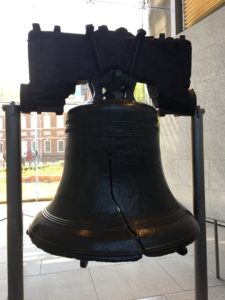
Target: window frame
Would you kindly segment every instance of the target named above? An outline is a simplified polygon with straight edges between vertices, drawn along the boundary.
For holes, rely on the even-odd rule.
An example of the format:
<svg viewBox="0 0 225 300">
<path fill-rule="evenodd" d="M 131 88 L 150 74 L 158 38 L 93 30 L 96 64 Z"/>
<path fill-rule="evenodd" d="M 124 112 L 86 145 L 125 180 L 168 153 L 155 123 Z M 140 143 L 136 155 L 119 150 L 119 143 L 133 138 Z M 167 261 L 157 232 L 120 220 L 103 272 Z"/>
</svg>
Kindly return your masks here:
<svg viewBox="0 0 225 300">
<path fill-rule="evenodd" d="M 51 140 L 47 139 L 48 140 L 44 140 L 44 153 L 51 153 L 51 147 L 52 149 L 51 144 Z M 46 148 L 47 141 L 49 144 L 49 151 L 47 151 L 47 146 Z"/>
<path fill-rule="evenodd" d="M 63 153 L 65 150 L 65 141 L 61 139 L 57 140 L 57 152 L 59 153 Z M 63 150 L 60 150 L 60 146 L 59 145 L 61 141 L 63 145 Z"/>
</svg>

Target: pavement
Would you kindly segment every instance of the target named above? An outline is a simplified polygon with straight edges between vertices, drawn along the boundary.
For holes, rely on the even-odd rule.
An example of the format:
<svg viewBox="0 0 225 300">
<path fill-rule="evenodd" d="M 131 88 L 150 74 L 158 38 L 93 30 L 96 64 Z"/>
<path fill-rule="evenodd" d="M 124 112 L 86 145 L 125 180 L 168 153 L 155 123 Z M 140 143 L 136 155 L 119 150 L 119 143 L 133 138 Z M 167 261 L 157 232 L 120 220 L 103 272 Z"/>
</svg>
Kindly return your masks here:
<svg viewBox="0 0 225 300">
<path fill-rule="evenodd" d="M 152 258 L 145 257 L 137 262 L 121 263 L 109 263 L 89 262 L 87 269 L 81 269 L 77 260 L 54 256 L 44 252 L 33 245 L 25 232 L 27 228 L 32 220 L 33 216 L 48 204 L 44 202 L 38 202 L 36 203 L 23 203 L 24 237 L 24 296 L 25 300 L 195 300 L 194 281 L 194 259 L 193 244 L 188 247 L 188 254 L 185 256 L 181 256 L 176 253 L 160 257 Z M 213 224 L 207 223 L 207 229 L 208 278 L 209 294 L 209 300 L 225 300 L 225 227 L 219 226 L 220 274 L 221 279 L 216 279 L 214 241 L 214 237 Z M 2 219 L 6 218 L 6 204 L 0 205 L 0 230 L 0 300 L 6 300 L 7 296 L 7 221 Z"/>
</svg>

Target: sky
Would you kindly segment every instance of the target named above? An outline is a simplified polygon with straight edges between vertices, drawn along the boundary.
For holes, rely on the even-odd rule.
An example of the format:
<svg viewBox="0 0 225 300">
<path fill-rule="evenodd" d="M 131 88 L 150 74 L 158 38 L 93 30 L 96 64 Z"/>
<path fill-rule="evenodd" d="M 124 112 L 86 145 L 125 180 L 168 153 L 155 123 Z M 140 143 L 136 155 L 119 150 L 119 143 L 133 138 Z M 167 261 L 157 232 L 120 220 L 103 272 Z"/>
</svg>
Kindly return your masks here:
<svg viewBox="0 0 225 300">
<path fill-rule="evenodd" d="M 32 23 L 39 23 L 43 31 L 52 31 L 55 25 L 61 25 L 61 32 L 84 33 L 86 24 L 93 24 L 96 28 L 101 25 L 107 25 L 110 30 L 114 30 L 120 27 L 125 27 L 135 35 L 139 28 L 147 29 L 147 17 L 148 13 L 147 9 L 141 10 L 140 1 L 136 0 L 48 0 L 1 0 L 0 3 L 0 93 L 0 101 L 18 101 L 20 84 L 29 82 L 28 68 L 27 41 L 28 32 L 32 29 Z"/>
</svg>

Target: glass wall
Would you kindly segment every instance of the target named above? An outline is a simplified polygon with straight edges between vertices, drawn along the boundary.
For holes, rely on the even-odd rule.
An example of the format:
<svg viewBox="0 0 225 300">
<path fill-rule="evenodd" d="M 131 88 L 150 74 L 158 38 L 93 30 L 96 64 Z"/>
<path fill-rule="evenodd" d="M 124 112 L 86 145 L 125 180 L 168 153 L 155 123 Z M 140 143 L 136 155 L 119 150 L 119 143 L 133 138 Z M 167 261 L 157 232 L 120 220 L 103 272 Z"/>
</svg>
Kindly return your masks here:
<svg viewBox="0 0 225 300">
<path fill-rule="evenodd" d="M 28 58 L 27 47 L 28 32 L 32 29 L 32 23 L 39 23 L 43 31 L 47 30 L 52 31 L 55 25 L 60 25 L 62 32 L 85 33 L 85 24 L 93 24 L 96 30 L 101 25 L 106 24 L 110 30 L 114 30 L 120 27 L 126 27 L 134 36 L 139 28 L 143 28 L 148 32 L 148 1 L 129 0 L 117 1 L 88 1 L 84 0 L 72 1 L 68 0 L 64 1 L 54 1 L 54 11 L 52 8 L 52 1 L 48 0 L 23 0 L 17 1 L 9 0 L 3 2 L 1 6 L 0 31 L 1 41 L 0 64 L 0 179 L 0 203 L 7 202 L 6 195 L 6 147 L 5 124 L 5 117 L 2 106 L 8 104 L 12 101 L 19 105 L 20 100 L 20 84 L 29 82 Z M 63 168 L 64 154 L 66 142 L 65 133 L 65 123 L 67 112 L 72 107 L 82 104 L 85 100 L 90 99 L 90 91 L 86 85 L 76 87 L 76 94 L 70 95 L 66 102 L 65 110 L 63 115 L 57 116 L 53 113 L 44 112 L 40 114 L 33 112 L 29 114 L 21 114 L 21 154 L 23 194 L 23 201 L 27 201 L 52 199 L 57 189 Z M 138 100 L 143 102 L 144 96 L 143 97 L 144 87 L 139 86 L 136 93 Z"/>
<path fill-rule="evenodd" d="M 57 115 L 54 113 L 45 113 L 37 114 L 35 111 L 28 114 L 21 113 L 21 155 L 22 177 L 22 195 L 23 201 L 44 200 L 50 200 L 55 194 L 62 174 L 64 162 L 64 153 L 66 141 L 65 134 L 65 124 L 67 115 L 67 111 L 77 105 L 84 104 L 86 100 L 90 99 L 90 92 L 87 85 L 84 85 L 76 90 L 80 90 L 79 91 L 67 99 L 67 103 L 64 109 L 64 113 L 61 115 Z M 0 113 L 0 203 L 6 203 L 6 148 L 5 123 L 5 114 L 1 104 Z"/>
</svg>

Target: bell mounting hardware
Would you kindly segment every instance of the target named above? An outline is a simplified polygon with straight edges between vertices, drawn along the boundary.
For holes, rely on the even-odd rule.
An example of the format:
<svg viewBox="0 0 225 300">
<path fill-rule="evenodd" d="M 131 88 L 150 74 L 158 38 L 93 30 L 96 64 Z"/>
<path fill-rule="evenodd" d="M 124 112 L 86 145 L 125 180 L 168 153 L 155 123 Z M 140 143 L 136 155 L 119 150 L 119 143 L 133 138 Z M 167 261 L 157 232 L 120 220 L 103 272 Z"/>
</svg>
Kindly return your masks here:
<svg viewBox="0 0 225 300">
<path fill-rule="evenodd" d="M 63 175 L 57 192 L 51 203 L 36 216 L 28 230 L 28 234 L 36 245 L 46 251 L 53 254 L 80 259 L 84 267 L 89 260 L 117 262 L 139 260 L 143 255 L 154 256 L 177 252 L 183 256 L 187 251 L 186 246 L 197 238 L 199 227 L 191 213 L 178 203 L 169 189 L 162 170 L 159 145 L 159 126 L 156 108 L 145 104 L 136 102 L 133 95 L 136 82 L 146 83 L 155 106 L 159 108 L 159 113 L 169 113 L 190 114 L 195 107 L 195 101 L 188 89 L 190 81 L 191 51 L 191 44 L 183 38 L 177 39 L 166 39 L 164 35 L 157 39 L 145 36 L 145 30 L 139 30 L 135 37 L 122 28 L 110 32 L 105 25 L 95 31 L 92 25 L 87 26 L 86 35 L 61 34 L 58 27 L 52 32 L 41 32 L 37 24 L 29 35 L 29 55 L 31 84 L 21 87 L 22 109 L 26 110 L 29 106 L 28 99 L 32 99 L 30 109 L 62 111 L 65 100 L 77 84 L 89 83 L 93 97 L 92 101 L 74 108 L 68 112 L 66 125 L 67 143 L 65 153 L 65 162 Z"/>
<path fill-rule="evenodd" d="M 193 115 L 196 107 L 196 98 L 194 92 L 189 90 L 191 71 L 191 44 L 184 36 L 174 39 L 170 37 L 166 38 L 164 34 L 160 34 L 159 38 L 145 37 L 145 31 L 140 29 L 135 37 L 124 28 L 120 28 L 115 31 L 109 31 L 107 26 L 101 26 L 95 31 L 92 25 L 86 25 L 86 34 L 61 33 L 60 27 L 56 25 L 53 32 L 41 31 L 39 24 L 33 24 L 33 30 L 29 32 L 28 44 L 30 83 L 21 85 L 21 111 L 26 112 L 36 111 L 41 112 L 51 112 L 62 113 L 66 98 L 75 91 L 76 85 L 85 83 L 89 83 L 93 96 L 94 101 L 98 102 L 110 98 L 115 98 L 133 99 L 133 92 L 136 82 L 141 82 L 146 84 L 154 105 L 159 111 L 160 115 L 168 114 Z"/>
</svg>

